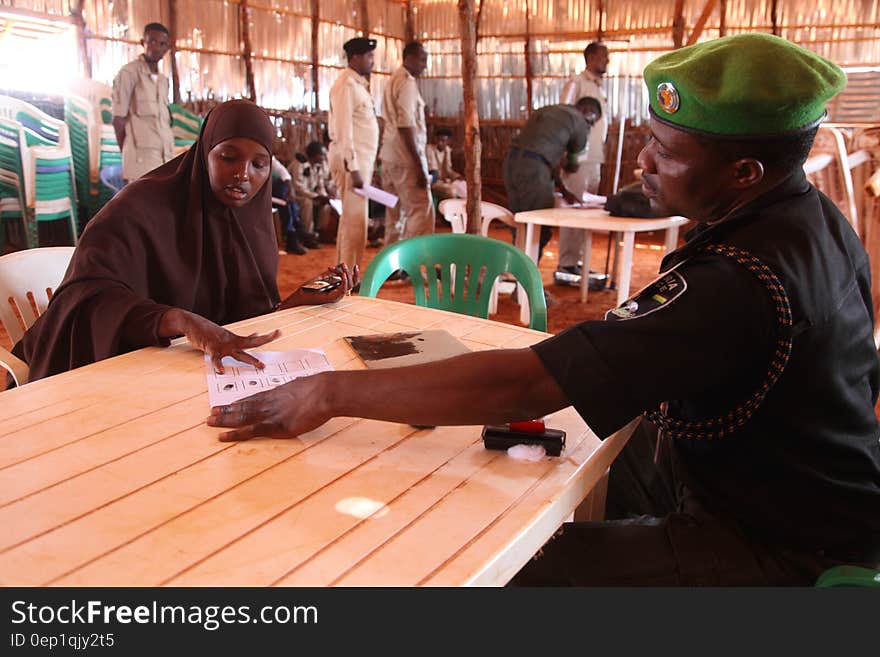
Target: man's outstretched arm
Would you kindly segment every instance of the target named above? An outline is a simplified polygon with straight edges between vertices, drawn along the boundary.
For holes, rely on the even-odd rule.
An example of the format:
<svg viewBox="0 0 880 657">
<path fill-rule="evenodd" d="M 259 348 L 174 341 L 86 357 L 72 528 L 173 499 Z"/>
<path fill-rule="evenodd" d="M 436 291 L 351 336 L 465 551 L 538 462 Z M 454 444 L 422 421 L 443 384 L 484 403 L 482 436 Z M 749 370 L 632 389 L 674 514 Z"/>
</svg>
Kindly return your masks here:
<svg viewBox="0 0 880 657">
<path fill-rule="evenodd" d="M 420 425 L 457 425 L 490 424 L 532 419 L 568 406 L 569 402 L 532 349 L 479 351 L 424 365 L 381 370 L 334 371 L 300 379 L 233 404 L 214 408 L 207 422 L 212 426 L 236 428 L 220 437 L 223 441 L 246 440 L 260 435 L 290 437 L 310 431 L 335 416 L 358 417 Z"/>
</svg>

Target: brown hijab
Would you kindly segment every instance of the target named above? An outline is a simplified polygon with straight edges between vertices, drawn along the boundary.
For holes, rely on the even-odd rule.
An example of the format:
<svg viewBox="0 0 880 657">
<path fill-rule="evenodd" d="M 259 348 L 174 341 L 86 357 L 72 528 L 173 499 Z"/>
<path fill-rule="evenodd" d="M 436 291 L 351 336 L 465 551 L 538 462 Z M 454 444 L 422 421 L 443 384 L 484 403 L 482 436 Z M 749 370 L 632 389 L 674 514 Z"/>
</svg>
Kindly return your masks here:
<svg viewBox="0 0 880 657">
<path fill-rule="evenodd" d="M 29 363 L 31 381 L 145 346 L 168 344 L 157 335 L 161 316 L 170 306 L 188 310 L 221 325 L 272 311 L 280 301 L 276 283 L 278 255 L 271 215 L 271 187 L 269 179 L 247 205 L 233 210 L 222 204 L 211 192 L 206 156 L 213 147 L 229 138 L 246 137 L 263 145 L 271 156 L 275 129 L 264 112 L 251 101 L 235 100 L 219 105 L 209 113 L 197 142 L 185 153 L 123 188 L 88 224 L 66 274 L 45 312 L 27 332 L 12 351 Z"/>
</svg>

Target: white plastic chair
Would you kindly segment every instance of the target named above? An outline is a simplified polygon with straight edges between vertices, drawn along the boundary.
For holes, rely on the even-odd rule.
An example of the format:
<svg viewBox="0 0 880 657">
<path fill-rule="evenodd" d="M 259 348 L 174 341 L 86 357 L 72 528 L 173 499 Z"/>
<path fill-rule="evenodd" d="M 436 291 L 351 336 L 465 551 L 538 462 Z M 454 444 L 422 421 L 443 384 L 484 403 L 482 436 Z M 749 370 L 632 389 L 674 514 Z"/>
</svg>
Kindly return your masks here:
<svg viewBox="0 0 880 657">
<path fill-rule="evenodd" d="M 74 247 L 49 247 L 19 251 L 0 257 L 0 320 L 14 344 L 45 310 L 53 291 L 62 281 L 74 251 Z M 0 366 L 12 374 L 19 386 L 28 382 L 28 366 L 0 346 Z"/>
<path fill-rule="evenodd" d="M 445 220 L 451 224 L 453 233 L 467 233 L 466 199 L 443 199 L 438 206 L 438 210 Z M 491 222 L 497 220 L 515 229 L 517 225 L 512 212 L 502 206 L 489 202 L 481 201 L 481 235 L 487 238 Z M 512 293 L 515 288 L 515 284 L 508 281 L 497 281 L 493 288 L 489 306 L 489 314 L 497 314 L 497 301 L 498 293 Z M 524 298 L 525 294 L 518 294 L 518 299 Z M 518 231 L 517 235 L 523 234 L 525 231 Z"/>
</svg>

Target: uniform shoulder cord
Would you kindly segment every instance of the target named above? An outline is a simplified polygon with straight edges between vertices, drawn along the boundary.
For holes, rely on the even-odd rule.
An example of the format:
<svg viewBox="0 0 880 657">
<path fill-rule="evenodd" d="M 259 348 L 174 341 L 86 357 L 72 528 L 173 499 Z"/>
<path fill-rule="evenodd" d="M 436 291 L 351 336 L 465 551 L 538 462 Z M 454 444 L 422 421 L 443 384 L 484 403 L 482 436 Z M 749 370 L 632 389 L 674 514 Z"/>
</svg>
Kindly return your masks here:
<svg viewBox="0 0 880 657">
<path fill-rule="evenodd" d="M 703 420 L 684 420 L 668 414 L 668 402 L 662 403 L 659 409 L 645 412 L 644 416 L 660 428 L 662 434 L 671 438 L 706 440 L 721 439 L 733 433 L 748 422 L 783 372 L 789 360 L 792 349 L 791 329 L 792 317 L 789 300 L 783 285 L 770 268 L 749 252 L 735 247 L 717 244 L 710 244 L 701 248 L 698 252 L 720 255 L 731 258 L 754 274 L 769 293 L 775 308 L 777 323 L 777 343 L 767 373 L 754 394 L 725 415 Z"/>
</svg>

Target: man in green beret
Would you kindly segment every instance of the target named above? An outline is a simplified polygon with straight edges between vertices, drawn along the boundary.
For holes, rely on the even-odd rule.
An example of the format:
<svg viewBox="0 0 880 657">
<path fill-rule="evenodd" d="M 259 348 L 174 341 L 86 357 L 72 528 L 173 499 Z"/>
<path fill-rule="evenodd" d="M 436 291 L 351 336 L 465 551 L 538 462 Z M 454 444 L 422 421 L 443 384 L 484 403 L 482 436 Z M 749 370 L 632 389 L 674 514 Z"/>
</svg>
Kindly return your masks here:
<svg viewBox="0 0 880 657">
<path fill-rule="evenodd" d="M 880 429 L 874 410 L 880 384 L 880 366 L 874 341 L 868 258 L 856 235 L 837 208 L 806 181 L 802 169 L 827 101 L 843 88 L 846 77 L 833 63 L 775 36 L 744 34 L 695 45 L 662 56 L 647 67 L 644 77 L 651 96 L 651 140 L 640 155 L 644 190 L 656 208 L 698 221 L 683 247 L 665 257 L 659 277 L 601 320 L 582 323 L 527 349 L 477 352 L 439 363 L 399 369 L 323 373 L 211 412 L 210 425 L 239 428 L 220 438 L 239 441 L 261 434 L 290 436 L 307 432 L 338 414 L 425 425 L 497 423 L 534 418 L 573 405 L 599 437 L 606 437 L 640 414 L 646 418 L 637 435 L 643 438 L 651 425 L 660 429 L 658 469 L 672 481 L 672 504 L 651 488 L 646 501 L 651 517 L 635 504 L 622 508 L 622 519 L 568 524 L 513 580 L 524 585 L 811 585 L 826 568 L 844 563 L 880 566 Z M 612 486 L 608 498 L 619 507 L 626 488 Z"/>
</svg>

